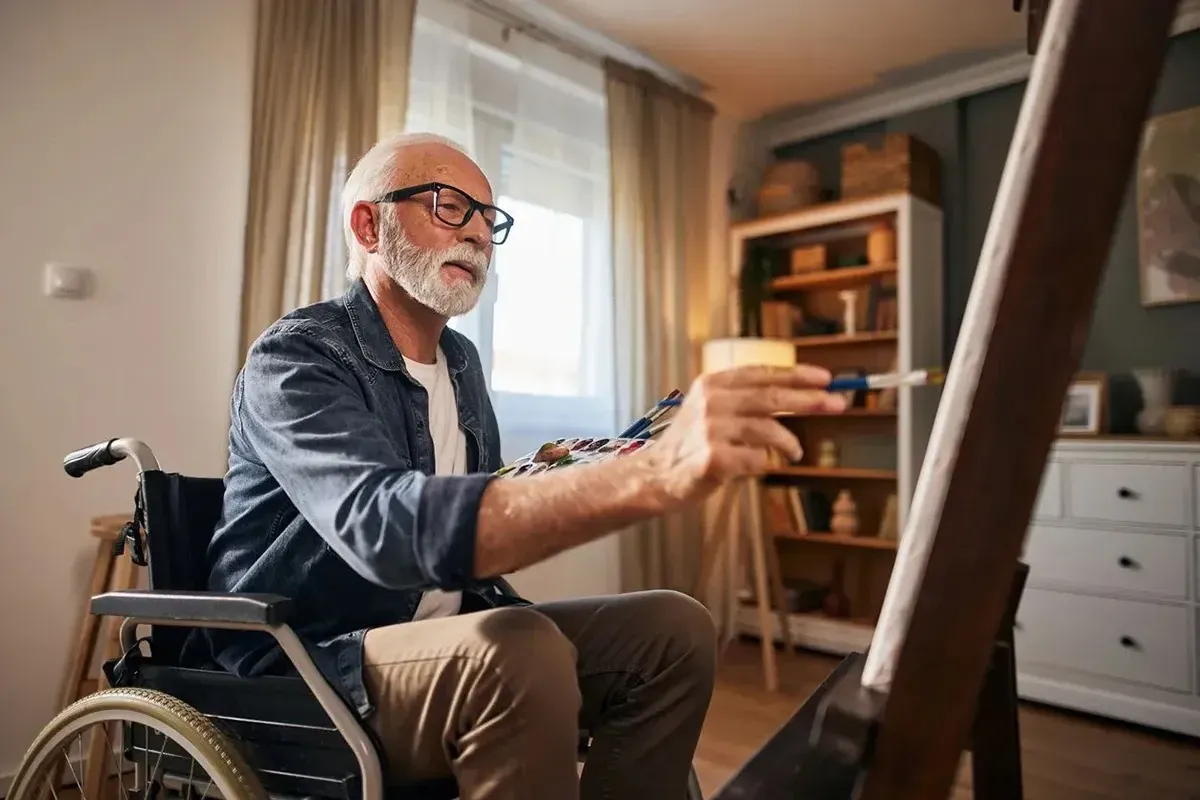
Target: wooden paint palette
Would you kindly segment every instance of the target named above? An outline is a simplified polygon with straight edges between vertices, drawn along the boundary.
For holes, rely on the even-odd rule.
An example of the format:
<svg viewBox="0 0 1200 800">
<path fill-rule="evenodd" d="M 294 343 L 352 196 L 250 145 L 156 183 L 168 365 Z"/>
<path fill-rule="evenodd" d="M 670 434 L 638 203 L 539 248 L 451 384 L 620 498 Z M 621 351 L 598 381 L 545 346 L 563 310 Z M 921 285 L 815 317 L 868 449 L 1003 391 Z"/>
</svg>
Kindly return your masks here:
<svg viewBox="0 0 1200 800">
<path fill-rule="evenodd" d="M 602 437 L 586 438 L 564 438 L 545 443 L 536 451 L 527 454 L 494 473 L 503 477 L 513 477 L 531 475 L 575 464 L 601 462 L 630 453 L 652 444 L 652 440 L 636 438 Z"/>
</svg>

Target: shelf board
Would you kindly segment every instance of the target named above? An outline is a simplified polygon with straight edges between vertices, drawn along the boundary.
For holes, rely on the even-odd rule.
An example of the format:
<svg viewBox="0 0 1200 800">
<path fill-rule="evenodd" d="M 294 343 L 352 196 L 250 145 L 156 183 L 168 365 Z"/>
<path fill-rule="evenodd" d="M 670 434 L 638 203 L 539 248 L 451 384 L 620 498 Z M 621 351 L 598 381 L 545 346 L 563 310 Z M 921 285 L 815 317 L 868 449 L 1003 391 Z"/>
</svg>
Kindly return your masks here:
<svg viewBox="0 0 1200 800">
<path fill-rule="evenodd" d="M 892 343 L 898 341 L 898 331 L 870 331 L 849 335 L 845 334 L 817 335 L 797 337 L 790 340 L 798 347 L 808 348 L 812 347 L 865 345 L 879 343 Z"/>
<path fill-rule="evenodd" d="M 871 536 L 854 536 L 836 535 L 828 532 L 808 533 L 802 533 L 793 530 L 775 531 L 774 537 L 780 539 L 817 543 L 829 545 L 869 549 L 895 551 L 898 547 L 898 541 Z"/>
<path fill-rule="evenodd" d="M 817 289 L 831 289 L 857 285 L 879 277 L 897 274 L 897 264 L 887 264 L 858 266 L 827 269 L 773 278 L 767 285 L 771 292 L 780 293 Z"/>
<path fill-rule="evenodd" d="M 790 466 L 775 468 L 766 474 L 770 477 L 801 477 L 843 479 L 876 480 L 893 481 L 897 479 L 897 471 L 891 470 L 837 467 L 799 466 Z"/>
<path fill-rule="evenodd" d="M 870 646 L 874 628 L 870 620 L 851 618 L 833 618 L 819 612 L 805 613 L 791 613 L 787 615 L 788 625 L 795 640 L 799 646 L 837 655 L 846 655 L 852 652 L 863 652 Z M 756 637 L 761 635 L 757 607 L 743 604 L 737 609 L 735 626 L 739 633 Z M 770 615 L 773 638 L 776 642 L 783 643 L 782 631 L 779 625 L 778 616 L 773 610 Z"/>
<path fill-rule="evenodd" d="M 845 198 L 776 214 L 735 222 L 729 227 L 733 236 L 742 240 L 763 238 L 798 231 L 827 229 L 860 222 L 868 222 L 878 218 L 896 214 L 905 204 L 917 199 L 907 192 L 889 192 L 867 197 Z"/>
</svg>

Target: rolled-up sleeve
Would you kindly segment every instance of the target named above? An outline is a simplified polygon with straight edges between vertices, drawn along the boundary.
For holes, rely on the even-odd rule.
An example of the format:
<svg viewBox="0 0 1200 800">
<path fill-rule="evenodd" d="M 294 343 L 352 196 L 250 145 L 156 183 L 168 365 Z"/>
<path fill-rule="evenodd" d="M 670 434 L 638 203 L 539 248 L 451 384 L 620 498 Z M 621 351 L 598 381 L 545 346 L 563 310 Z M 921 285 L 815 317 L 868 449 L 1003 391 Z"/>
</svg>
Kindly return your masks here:
<svg viewBox="0 0 1200 800">
<path fill-rule="evenodd" d="M 477 519 L 482 496 L 492 476 L 487 473 L 462 476 L 428 476 L 412 469 L 391 444 L 380 417 L 369 408 L 363 388 L 339 349 L 303 324 L 271 330 L 252 346 L 243 370 L 240 400 L 234 407 L 234 423 L 251 451 L 260 458 L 300 513 L 338 555 L 366 580 L 394 589 L 438 588 L 461 589 L 473 578 Z"/>
</svg>

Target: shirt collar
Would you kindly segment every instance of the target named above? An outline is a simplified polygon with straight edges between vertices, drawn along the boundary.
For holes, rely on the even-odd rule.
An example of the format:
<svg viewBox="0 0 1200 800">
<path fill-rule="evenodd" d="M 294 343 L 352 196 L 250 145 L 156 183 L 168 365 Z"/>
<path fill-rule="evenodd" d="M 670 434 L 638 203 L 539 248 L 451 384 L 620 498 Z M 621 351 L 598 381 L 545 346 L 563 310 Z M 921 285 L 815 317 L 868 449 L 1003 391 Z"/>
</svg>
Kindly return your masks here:
<svg viewBox="0 0 1200 800">
<path fill-rule="evenodd" d="M 380 369 L 408 374 L 400 354 L 393 341 L 375 301 L 363 280 L 359 278 L 354 281 L 344 294 L 344 301 L 359 346 L 367 361 Z M 459 334 L 447 326 L 442 333 L 439 343 L 446 358 L 449 373 L 453 376 L 464 371 L 468 362 L 466 350 L 458 338 Z"/>
</svg>

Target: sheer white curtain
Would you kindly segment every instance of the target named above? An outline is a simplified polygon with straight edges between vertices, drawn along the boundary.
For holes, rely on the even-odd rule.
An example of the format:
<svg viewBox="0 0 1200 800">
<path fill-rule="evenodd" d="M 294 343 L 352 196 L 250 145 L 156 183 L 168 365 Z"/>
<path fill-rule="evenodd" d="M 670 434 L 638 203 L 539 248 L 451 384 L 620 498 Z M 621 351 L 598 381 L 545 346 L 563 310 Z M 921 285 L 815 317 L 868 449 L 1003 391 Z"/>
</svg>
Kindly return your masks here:
<svg viewBox="0 0 1200 800">
<path fill-rule="evenodd" d="M 478 345 L 491 390 L 508 460 L 556 437 L 612 435 L 618 426 L 614 405 L 613 269 L 610 254 L 610 183 L 604 76 L 601 66 L 575 58 L 513 30 L 453 0 L 418 0 L 412 49 L 406 130 L 446 134 L 466 147 L 491 180 L 497 204 L 516 219 L 507 241 L 497 248 L 488 283 L 478 308 L 450 324 Z"/>
</svg>

